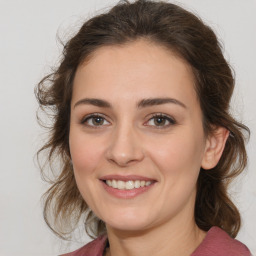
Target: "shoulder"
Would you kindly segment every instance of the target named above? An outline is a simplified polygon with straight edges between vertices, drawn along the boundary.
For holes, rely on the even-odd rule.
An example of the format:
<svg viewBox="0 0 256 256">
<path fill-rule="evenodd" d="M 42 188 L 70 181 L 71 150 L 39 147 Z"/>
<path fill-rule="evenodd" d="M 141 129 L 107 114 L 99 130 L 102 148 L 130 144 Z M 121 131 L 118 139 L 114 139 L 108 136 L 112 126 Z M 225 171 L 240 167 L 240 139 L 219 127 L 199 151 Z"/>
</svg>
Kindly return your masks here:
<svg viewBox="0 0 256 256">
<path fill-rule="evenodd" d="M 96 239 L 90 242 L 81 248 L 73 252 L 61 255 L 59 256 L 102 256 L 107 242 L 107 236 L 101 236 Z"/>
<path fill-rule="evenodd" d="M 217 227 L 212 227 L 208 232 L 205 238 L 201 244 L 199 246 L 191 255 L 192 256 L 206 256 L 204 255 L 211 256 L 251 256 L 251 254 L 248 248 L 242 243 L 237 240 L 230 237 L 226 232 L 221 229 Z"/>
</svg>

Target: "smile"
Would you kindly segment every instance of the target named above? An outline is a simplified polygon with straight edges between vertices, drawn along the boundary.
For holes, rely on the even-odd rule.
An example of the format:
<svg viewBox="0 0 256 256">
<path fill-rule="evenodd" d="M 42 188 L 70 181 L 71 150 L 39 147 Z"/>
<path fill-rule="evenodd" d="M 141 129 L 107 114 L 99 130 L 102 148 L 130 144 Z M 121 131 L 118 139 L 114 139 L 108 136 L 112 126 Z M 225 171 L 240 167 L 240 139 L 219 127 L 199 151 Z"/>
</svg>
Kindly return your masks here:
<svg viewBox="0 0 256 256">
<path fill-rule="evenodd" d="M 139 188 L 148 186 L 152 184 L 152 181 L 138 180 L 133 181 L 131 180 L 127 181 L 117 180 L 106 180 L 105 183 L 110 187 L 121 190 L 126 190 L 137 189 Z"/>
<path fill-rule="evenodd" d="M 147 177 L 144 176 L 130 175 L 125 176 L 121 175 L 106 175 L 108 176 L 101 177 L 100 180 L 103 187 L 111 196 L 122 199 L 131 199 L 143 194 L 152 189 L 157 182 L 157 180 Z"/>
</svg>

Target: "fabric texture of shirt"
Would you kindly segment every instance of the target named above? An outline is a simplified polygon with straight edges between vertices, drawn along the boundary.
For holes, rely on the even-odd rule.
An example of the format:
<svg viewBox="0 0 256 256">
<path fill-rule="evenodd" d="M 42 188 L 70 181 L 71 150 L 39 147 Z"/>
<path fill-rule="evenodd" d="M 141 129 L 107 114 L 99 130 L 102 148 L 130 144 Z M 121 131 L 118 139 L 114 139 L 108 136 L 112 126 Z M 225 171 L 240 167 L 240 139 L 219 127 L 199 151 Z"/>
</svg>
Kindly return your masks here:
<svg viewBox="0 0 256 256">
<path fill-rule="evenodd" d="M 251 256 L 249 249 L 242 243 L 237 240 L 232 238 L 225 232 L 221 229 L 217 227 L 213 227 L 207 232 L 206 236 L 202 242 L 195 250 L 190 256 Z M 79 249 L 75 251 L 70 253 L 64 254 L 61 256 L 103 256 L 105 248 L 107 244 L 107 236 L 101 236 Z"/>
</svg>

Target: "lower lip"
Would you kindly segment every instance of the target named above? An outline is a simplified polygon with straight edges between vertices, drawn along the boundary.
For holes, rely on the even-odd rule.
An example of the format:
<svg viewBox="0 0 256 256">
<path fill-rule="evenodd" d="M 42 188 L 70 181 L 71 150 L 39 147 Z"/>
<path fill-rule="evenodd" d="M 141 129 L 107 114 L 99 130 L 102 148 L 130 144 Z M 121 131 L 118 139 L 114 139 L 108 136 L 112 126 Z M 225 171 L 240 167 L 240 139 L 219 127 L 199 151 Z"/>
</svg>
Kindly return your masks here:
<svg viewBox="0 0 256 256">
<path fill-rule="evenodd" d="M 141 188 L 136 188 L 128 190 L 117 189 L 109 186 L 103 181 L 101 181 L 105 190 L 110 194 L 118 198 L 126 199 L 130 199 L 134 198 L 139 195 L 146 192 L 152 188 L 155 183 L 154 182 L 148 186 L 140 187 Z"/>
</svg>

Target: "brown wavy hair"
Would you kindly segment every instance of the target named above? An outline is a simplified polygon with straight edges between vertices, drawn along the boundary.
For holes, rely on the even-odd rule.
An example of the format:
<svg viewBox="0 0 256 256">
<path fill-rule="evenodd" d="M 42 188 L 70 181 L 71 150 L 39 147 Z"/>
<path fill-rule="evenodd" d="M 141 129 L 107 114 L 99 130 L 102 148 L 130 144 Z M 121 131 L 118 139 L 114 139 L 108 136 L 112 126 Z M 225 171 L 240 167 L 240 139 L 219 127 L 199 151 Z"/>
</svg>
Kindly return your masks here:
<svg viewBox="0 0 256 256">
<path fill-rule="evenodd" d="M 244 170 L 247 163 L 247 156 L 245 148 L 245 134 L 249 134 L 249 128 L 234 119 L 229 112 L 229 106 L 234 87 L 234 76 L 231 68 L 223 56 L 222 48 L 213 30 L 205 24 L 200 18 L 178 6 L 164 1 L 156 1 L 138 0 L 132 3 L 125 1 L 120 2 L 107 12 L 94 17 L 84 23 L 77 34 L 64 45 L 62 57 L 60 64 L 55 71 L 42 79 L 36 88 L 36 94 L 40 107 L 50 115 L 52 124 L 49 128 L 50 135 L 48 141 L 38 152 L 38 157 L 44 150 L 48 152 L 47 161 L 54 164 L 57 158 L 60 164 L 52 167 L 54 178 L 47 179 L 47 169 L 43 166 L 41 170 L 42 176 L 52 185 L 44 195 L 44 219 L 53 232 L 66 240 L 83 215 L 86 231 L 90 236 L 95 237 L 105 232 L 105 224 L 95 216 L 81 196 L 76 184 L 72 167 L 69 148 L 70 105 L 71 101 L 73 80 L 78 66 L 85 61 L 89 61 L 93 53 L 103 46 L 126 44 L 142 38 L 149 41 L 165 47 L 175 53 L 191 65 L 196 82 L 195 87 L 203 115 L 203 126 L 206 135 L 211 133 L 216 126 L 226 127 L 230 133 L 222 156 L 216 167 L 210 170 L 200 170 L 197 186 L 197 194 L 195 206 L 195 221 L 202 230 L 207 231 L 213 226 L 218 226 L 225 230 L 230 236 L 235 237 L 239 230 L 241 221 L 239 211 L 228 196 L 227 188 L 231 180 Z"/>
</svg>

